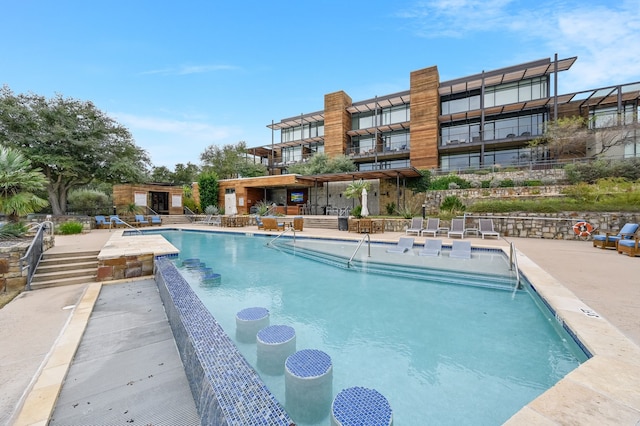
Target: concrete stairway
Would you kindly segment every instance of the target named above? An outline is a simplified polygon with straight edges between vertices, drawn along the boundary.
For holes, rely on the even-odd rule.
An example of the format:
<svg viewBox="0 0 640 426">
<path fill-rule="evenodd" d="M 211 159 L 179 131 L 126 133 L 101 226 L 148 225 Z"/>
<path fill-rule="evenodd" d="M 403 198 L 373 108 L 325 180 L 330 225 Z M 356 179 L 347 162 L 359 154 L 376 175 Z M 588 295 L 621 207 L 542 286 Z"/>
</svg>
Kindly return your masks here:
<svg viewBox="0 0 640 426">
<path fill-rule="evenodd" d="M 32 279 L 31 288 L 36 289 L 74 284 L 92 282 L 96 281 L 99 251 L 90 251 L 88 252 L 81 252 L 59 253 L 51 254 L 45 252 L 38 266 Z"/>
<path fill-rule="evenodd" d="M 313 228 L 333 229 L 338 230 L 338 216 L 304 216 L 304 227 Z"/>
<path fill-rule="evenodd" d="M 178 224 L 190 224 L 191 222 L 187 216 L 185 215 L 161 215 L 162 223 L 162 225 L 167 226 Z"/>
</svg>

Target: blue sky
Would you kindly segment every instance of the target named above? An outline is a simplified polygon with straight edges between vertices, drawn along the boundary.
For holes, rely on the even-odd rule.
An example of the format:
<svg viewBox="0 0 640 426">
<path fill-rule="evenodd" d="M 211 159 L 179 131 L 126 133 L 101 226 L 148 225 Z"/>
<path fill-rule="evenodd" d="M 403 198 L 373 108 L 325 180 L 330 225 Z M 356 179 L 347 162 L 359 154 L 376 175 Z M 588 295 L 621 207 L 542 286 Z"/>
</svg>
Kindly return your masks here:
<svg viewBox="0 0 640 426">
<path fill-rule="evenodd" d="M 154 165 L 173 168 L 176 163 L 199 163 L 199 156 L 207 146 L 246 142 L 249 147 L 271 144 L 271 132 L 267 125 L 295 115 L 323 110 L 324 94 L 344 90 L 356 101 L 409 89 L 409 72 L 437 64 L 442 81 L 542 58 L 579 56 L 575 66 L 559 76 L 559 92 L 564 93 L 640 81 L 640 0 L 550 1 L 473 0 L 397 1 L 326 0 L 322 1 L 133 1 L 1 0 L 0 33 L 0 84 L 6 84 L 16 93 L 32 92 L 49 97 L 59 93 L 67 97 L 91 101 L 130 130 L 138 146 L 148 151 Z"/>
</svg>

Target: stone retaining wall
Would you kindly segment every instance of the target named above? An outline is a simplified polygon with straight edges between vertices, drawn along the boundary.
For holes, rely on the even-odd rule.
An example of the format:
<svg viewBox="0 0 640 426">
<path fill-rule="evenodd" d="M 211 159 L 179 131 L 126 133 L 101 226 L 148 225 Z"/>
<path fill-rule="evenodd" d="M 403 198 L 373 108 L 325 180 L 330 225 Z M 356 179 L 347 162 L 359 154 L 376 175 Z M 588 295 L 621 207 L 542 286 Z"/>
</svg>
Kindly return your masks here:
<svg viewBox="0 0 640 426">
<path fill-rule="evenodd" d="M 151 252 L 147 254 L 131 255 L 114 258 L 98 260 L 97 281 L 108 281 L 153 275 L 154 263 L 154 256 Z"/>
</svg>

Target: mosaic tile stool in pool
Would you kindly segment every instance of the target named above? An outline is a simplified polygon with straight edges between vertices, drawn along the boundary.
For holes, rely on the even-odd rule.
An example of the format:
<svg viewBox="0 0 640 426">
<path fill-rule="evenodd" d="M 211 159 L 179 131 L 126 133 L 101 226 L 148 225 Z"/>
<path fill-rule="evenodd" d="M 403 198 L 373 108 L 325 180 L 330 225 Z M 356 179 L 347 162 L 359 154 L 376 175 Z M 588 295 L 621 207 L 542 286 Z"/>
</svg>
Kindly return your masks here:
<svg viewBox="0 0 640 426">
<path fill-rule="evenodd" d="M 260 371 L 270 375 L 280 375 L 284 373 L 285 360 L 291 355 L 296 352 L 296 338 L 295 331 L 292 327 L 285 325 L 271 325 L 260 330 L 257 334 L 257 365 Z"/>
<path fill-rule="evenodd" d="M 330 356 L 322 351 L 314 349 L 303 349 L 289 356 L 285 363 L 285 396 L 286 400 L 285 407 L 287 411 L 295 421 L 300 422 L 315 423 L 323 419 L 329 414 L 332 397 L 332 388 L 333 370 Z"/>
<path fill-rule="evenodd" d="M 331 426 L 338 426 L 372 425 L 379 426 L 389 426 L 393 424 L 392 414 L 392 410 L 386 398 L 376 390 L 360 387 L 354 387 L 341 390 L 334 398 L 331 409 Z"/>
<path fill-rule="evenodd" d="M 236 315 L 236 338 L 239 342 L 246 343 L 255 343 L 257 332 L 269 325 L 269 312 L 266 308 L 260 307 L 250 307 L 239 311 Z"/>
</svg>

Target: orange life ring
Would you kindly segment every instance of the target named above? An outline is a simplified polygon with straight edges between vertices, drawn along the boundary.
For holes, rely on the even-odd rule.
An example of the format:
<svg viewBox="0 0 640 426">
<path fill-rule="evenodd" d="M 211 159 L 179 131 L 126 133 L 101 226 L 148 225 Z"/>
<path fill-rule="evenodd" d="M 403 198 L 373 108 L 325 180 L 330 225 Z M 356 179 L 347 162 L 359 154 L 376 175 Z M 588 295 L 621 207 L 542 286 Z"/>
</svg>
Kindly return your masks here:
<svg viewBox="0 0 640 426">
<path fill-rule="evenodd" d="M 581 237 L 586 237 L 590 235 L 594 228 L 591 224 L 585 221 L 580 221 L 582 222 L 578 222 L 574 225 L 573 226 L 573 230 L 575 234 Z"/>
</svg>

